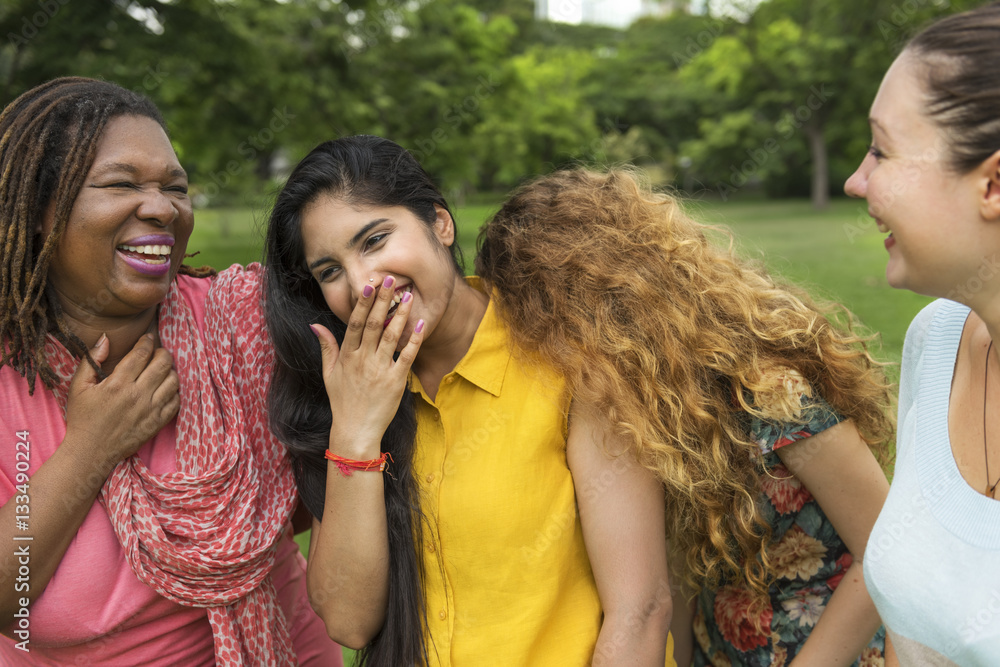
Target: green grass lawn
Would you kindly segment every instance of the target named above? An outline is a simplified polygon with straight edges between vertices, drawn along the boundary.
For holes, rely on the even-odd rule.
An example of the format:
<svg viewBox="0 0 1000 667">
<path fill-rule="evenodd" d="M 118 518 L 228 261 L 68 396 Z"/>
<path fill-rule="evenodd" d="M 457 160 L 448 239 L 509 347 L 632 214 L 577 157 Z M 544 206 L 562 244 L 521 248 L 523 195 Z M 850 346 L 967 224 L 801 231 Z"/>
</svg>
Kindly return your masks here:
<svg viewBox="0 0 1000 667">
<path fill-rule="evenodd" d="M 763 261 L 771 272 L 808 290 L 816 298 L 837 301 L 848 307 L 859 319 L 868 332 L 876 335 L 872 351 L 876 357 L 891 364 L 888 370 L 890 378 L 896 381 L 904 336 L 909 322 L 930 299 L 890 288 L 884 278 L 886 255 L 882 237 L 866 214 L 864 203 L 850 200 L 835 200 L 827 211 L 814 211 L 808 201 L 706 202 L 689 202 L 689 210 L 697 219 L 729 228 L 734 233 L 737 249 L 742 255 Z M 188 261 L 192 264 L 206 264 L 221 269 L 235 263 L 243 264 L 262 259 L 263 231 L 268 211 L 261 209 L 200 209 L 196 214 L 196 226 L 189 245 L 189 252 L 199 251 L 199 255 Z M 467 265 L 471 270 L 479 228 L 498 205 L 457 207 L 454 212 L 459 226 L 459 240 L 464 252 Z M 296 537 L 304 553 L 309 539 L 306 533 Z M 353 653 L 345 649 L 346 664 L 351 664 Z"/>
</svg>

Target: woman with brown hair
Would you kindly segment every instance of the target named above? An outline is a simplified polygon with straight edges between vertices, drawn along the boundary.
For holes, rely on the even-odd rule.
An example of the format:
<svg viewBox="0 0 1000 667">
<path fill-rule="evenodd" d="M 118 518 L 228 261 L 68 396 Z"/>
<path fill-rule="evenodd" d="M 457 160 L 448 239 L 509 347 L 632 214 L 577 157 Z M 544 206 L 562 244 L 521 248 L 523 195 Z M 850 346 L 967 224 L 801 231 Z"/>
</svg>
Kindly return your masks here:
<svg viewBox="0 0 1000 667">
<path fill-rule="evenodd" d="M 803 293 L 777 283 L 762 270 L 710 241 L 711 230 L 689 218 L 672 197 L 654 193 L 629 170 L 595 173 L 583 169 L 546 175 L 518 189 L 482 231 L 476 271 L 496 295 L 496 312 L 512 333 L 514 346 L 551 365 L 565 379 L 577 405 L 600 412 L 631 454 L 663 483 L 666 490 L 667 537 L 685 594 L 696 594 L 694 665 L 850 665 L 882 658 L 883 644 L 880 621 L 861 579 L 865 543 L 889 487 L 877 459 L 892 436 L 887 383 L 859 337 L 840 327 Z M 680 648 L 686 634 L 675 628 L 675 640 Z M 675 603 L 675 616 L 687 605 Z"/>
</svg>

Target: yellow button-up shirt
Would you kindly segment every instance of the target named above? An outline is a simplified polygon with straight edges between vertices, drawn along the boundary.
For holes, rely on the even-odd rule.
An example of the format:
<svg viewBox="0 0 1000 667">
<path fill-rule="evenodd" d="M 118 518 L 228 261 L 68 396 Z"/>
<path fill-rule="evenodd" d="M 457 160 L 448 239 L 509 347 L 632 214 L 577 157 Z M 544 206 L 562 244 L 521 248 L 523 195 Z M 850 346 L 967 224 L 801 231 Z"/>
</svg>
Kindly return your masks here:
<svg viewBox="0 0 1000 667">
<path fill-rule="evenodd" d="M 416 395 L 417 435 L 413 469 L 420 483 L 422 510 L 426 517 L 423 539 L 424 581 L 429 629 L 428 646 L 432 665 L 578 666 L 589 665 L 602 621 L 600 601 L 584 543 L 566 451 L 568 400 L 563 380 L 546 367 L 527 364 L 511 354 L 509 339 L 491 301 L 467 354 L 442 381 L 433 402 L 412 373 L 411 388 Z"/>
</svg>

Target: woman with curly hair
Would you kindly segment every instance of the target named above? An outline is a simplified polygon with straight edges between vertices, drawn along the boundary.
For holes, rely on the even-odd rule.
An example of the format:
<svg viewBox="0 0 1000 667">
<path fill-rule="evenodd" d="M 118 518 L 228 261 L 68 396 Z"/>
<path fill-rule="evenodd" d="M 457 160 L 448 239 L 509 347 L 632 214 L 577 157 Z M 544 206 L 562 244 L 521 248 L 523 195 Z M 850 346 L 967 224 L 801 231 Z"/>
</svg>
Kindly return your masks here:
<svg viewBox="0 0 1000 667">
<path fill-rule="evenodd" d="M 709 241 L 709 229 L 688 217 L 673 198 L 651 192 L 631 172 L 574 170 L 555 173 L 521 187 L 489 222 L 481 234 L 476 270 L 494 295 L 494 306 L 517 348 L 552 366 L 565 380 L 576 405 L 605 415 L 611 431 L 666 488 L 667 533 L 676 572 L 695 599 L 693 658 L 696 665 L 848 665 L 883 654 L 884 634 L 862 579 L 863 548 L 889 487 L 877 457 L 892 435 L 887 382 L 857 336 L 839 326 L 805 295 L 776 283 L 764 271 Z M 674 629 L 679 648 L 685 637 Z"/>
<path fill-rule="evenodd" d="M 673 665 L 667 653 L 670 606 L 662 488 L 653 474 L 636 464 L 598 406 L 576 402 L 561 377 L 529 355 L 514 355 L 510 341 L 520 339 L 496 317 L 496 294 L 462 273 L 455 252 L 456 228 L 445 198 L 412 156 L 392 141 L 363 135 L 322 143 L 298 164 L 277 198 L 267 232 L 266 314 L 278 360 L 270 389 L 270 423 L 292 453 L 301 496 L 314 515 L 308 570 L 309 595 L 333 638 L 361 651 L 366 665 Z"/>
</svg>

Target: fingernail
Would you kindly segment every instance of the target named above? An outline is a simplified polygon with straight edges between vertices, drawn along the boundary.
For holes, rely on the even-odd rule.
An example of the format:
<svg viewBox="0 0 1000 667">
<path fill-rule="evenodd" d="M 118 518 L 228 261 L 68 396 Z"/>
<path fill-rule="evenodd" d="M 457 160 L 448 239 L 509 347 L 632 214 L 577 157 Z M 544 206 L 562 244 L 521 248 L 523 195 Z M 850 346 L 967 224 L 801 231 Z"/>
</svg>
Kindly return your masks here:
<svg viewBox="0 0 1000 667">
<path fill-rule="evenodd" d="M 373 293 L 374 292 L 374 288 L 370 285 L 366 285 L 363 289 L 363 296 L 366 298 L 370 297 Z"/>
<path fill-rule="evenodd" d="M 107 338 L 106 333 L 103 333 L 97 341 L 94 347 L 97 348 L 101 346 Z"/>
<path fill-rule="evenodd" d="M 384 288 L 388 288 L 392 286 L 394 279 L 391 275 L 385 277 L 383 281 L 382 285 Z"/>
<path fill-rule="evenodd" d="M 317 327 L 316 327 L 312 324 L 310 324 L 309 327 L 316 336 L 319 337 L 320 333 Z"/>
<path fill-rule="evenodd" d="M 421 333 L 424 327 L 425 323 L 423 319 L 420 319 L 417 323 L 414 329 L 415 333 Z"/>
<path fill-rule="evenodd" d="M 404 292 L 403 297 L 402 295 L 401 302 L 403 303 L 407 303 L 412 297 L 411 293 L 407 292 Z"/>
</svg>

